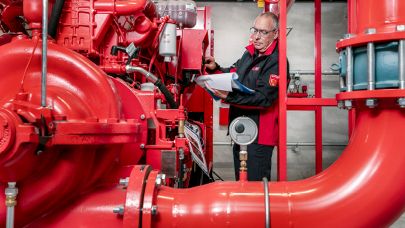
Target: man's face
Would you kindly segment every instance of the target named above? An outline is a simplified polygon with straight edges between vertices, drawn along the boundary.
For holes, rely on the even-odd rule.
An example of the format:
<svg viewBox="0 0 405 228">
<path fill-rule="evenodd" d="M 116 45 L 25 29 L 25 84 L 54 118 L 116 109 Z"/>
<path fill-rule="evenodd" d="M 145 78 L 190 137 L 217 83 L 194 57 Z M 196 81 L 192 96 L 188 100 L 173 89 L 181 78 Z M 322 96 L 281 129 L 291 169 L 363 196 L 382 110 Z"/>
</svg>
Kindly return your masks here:
<svg viewBox="0 0 405 228">
<path fill-rule="evenodd" d="M 278 31 L 274 29 L 273 19 L 269 17 L 265 17 L 261 16 L 263 17 L 258 17 L 255 21 L 253 28 L 254 32 L 251 37 L 253 41 L 254 46 L 259 52 L 260 53 L 264 53 L 272 42 L 273 40 L 277 38 L 278 32 Z"/>
</svg>

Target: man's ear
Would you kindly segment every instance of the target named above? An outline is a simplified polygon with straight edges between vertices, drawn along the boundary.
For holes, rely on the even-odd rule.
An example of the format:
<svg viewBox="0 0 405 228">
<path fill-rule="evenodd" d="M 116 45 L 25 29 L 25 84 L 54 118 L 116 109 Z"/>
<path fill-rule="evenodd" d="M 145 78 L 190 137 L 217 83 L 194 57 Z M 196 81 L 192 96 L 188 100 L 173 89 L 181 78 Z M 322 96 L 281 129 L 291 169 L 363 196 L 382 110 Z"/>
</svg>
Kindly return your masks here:
<svg viewBox="0 0 405 228">
<path fill-rule="evenodd" d="M 279 35 L 279 31 L 277 30 L 276 29 L 274 39 L 277 39 Z"/>
</svg>

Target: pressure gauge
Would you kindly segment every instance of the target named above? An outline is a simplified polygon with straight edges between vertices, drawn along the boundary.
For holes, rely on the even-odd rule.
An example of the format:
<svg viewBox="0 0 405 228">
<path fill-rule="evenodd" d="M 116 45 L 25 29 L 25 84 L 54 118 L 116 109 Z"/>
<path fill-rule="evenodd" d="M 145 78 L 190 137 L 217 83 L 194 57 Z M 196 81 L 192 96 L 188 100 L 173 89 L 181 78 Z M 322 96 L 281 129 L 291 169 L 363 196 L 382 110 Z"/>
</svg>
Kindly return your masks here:
<svg viewBox="0 0 405 228">
<path fill-rule="evenodd" d="M 238 117 L 232 121 L 229 127 L 229 133 L 233 141 L 237 144 L 243 146 L 248 145 L 254 142 L 254 141 L 257 137 L 258 133 L 258 129 L 256 124 L 251 118 L 245 117 Z"/>
</svg>

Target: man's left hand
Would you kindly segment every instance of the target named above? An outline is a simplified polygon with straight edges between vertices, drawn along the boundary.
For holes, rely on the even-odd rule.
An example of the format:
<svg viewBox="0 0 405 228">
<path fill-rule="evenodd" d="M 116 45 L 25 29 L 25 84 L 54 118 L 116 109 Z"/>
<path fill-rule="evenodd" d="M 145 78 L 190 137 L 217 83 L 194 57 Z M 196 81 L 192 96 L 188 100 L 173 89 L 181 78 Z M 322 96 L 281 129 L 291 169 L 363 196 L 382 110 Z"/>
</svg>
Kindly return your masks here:
<svg viewBox="0 0 405 228">
<path fill-rule="evenodd" d="M 205 82 L 205 84 L 206 88 L 210 91 L 216 96 L 224 100 L 226 99 L 229 93 L 230 92 L 226 91 L 214 89 L 211 87 Z"/>
</svg>

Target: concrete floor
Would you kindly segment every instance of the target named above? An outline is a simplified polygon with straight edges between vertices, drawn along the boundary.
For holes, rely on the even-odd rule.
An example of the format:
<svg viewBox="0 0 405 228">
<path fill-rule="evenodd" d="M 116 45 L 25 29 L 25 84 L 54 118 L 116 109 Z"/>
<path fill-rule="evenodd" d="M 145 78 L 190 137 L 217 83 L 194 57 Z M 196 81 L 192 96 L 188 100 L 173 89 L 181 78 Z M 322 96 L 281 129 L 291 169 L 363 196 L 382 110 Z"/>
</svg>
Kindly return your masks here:
<svg viewBox="0 0 405 228">
<path fill-rule="evenodd" d="M 298 180 L 307 178 L 315 174 L 315 167 L 314 163 L 315 159 L 314 152 L 315 151 L 313 146 L 302 146 L 298 147 L 289 148 L 287 152 L 287 164 L 288 170 L 287 172 L 288 180 Z M 232 150 L 230 145 L 214 145 L 214 171 L 223 179 L 229 181 L 234 181 L 234 172 L 233 165 Z M 325 169 L 331 165 L 339 156 L 343 150 L 345 146 L 324 146 L 323 157 L 323 168 Z M 274 151 L 272 161 L 272 181 L 276 181 L 277 172 L 276 171 L 277 163 L 276 165 L 277 157 L 276 149 Z M 405 228 L 405 212 L 394 224 L 389 227 L 393 228 Z"/>
</svg>

